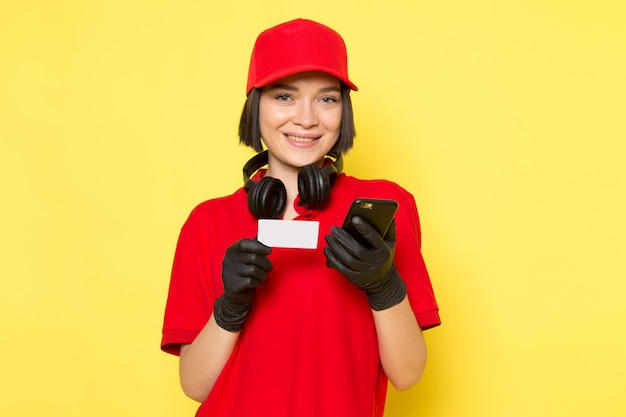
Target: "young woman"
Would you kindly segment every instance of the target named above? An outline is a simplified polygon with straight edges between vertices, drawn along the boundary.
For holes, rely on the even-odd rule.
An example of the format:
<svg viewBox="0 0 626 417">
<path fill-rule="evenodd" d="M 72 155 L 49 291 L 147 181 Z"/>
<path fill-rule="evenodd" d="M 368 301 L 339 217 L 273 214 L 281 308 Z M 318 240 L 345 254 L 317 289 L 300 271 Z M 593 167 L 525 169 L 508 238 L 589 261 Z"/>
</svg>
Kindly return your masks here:
<svg viewBox="0 0 626 417">
<path fill-rule="evenodd" d="M 348 78 L 346 49 L 342 37 L 332 29 L 310 20 L 298 19 L 268 29 L 259 35 L 253 50 L 248 79 L 247 97 L 240 123 L 240 141 L 259 152 L 244 168 L 245 185 L 232 195 L 203 202 L 194 209 L 181 230 L 174 261 L 163 329 L 162 350 L 180 356 L 180 378 L 183 391 L 201 404 L 197 416 L 287 416 L 291 417 L 350 416 L 382 416 L 388 380 L 401 391 L 419 382 L 426 363 L 427 350 L 421 330 L 440 324 L 438 309 L 420 250 L 420 225 L 413 196 L 398 185 L 384 180 L 360 180 L 342 173 L 342 154 L 352 147 L 354 131 L 350 91 L 358 89 Z M 320 222 L 317 249 L 270 248 L 257 240 L 257 223 L 259 218 Z M 340 227 L 353 200 L 361 197 L 395 200 L 400 205 L 390 230 L 383 237 L 360 216 L 352 222 L 367 244 L 361 243 Z"/>
</svg>

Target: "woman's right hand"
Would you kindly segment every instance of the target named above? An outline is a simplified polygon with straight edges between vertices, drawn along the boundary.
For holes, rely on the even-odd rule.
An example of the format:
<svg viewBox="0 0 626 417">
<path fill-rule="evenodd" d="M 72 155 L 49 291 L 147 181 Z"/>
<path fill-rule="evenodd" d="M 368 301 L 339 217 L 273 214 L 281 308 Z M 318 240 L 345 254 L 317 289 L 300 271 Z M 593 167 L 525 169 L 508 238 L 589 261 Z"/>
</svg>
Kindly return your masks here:
<svg viewBox="0 0 626 417">
<path fill-rule="evenodd" d="M 267 275 L 273 267 L 268 257 L 272 249 L 258 241 L 244 238 L 236 242 L 227 248 L 222 264 L 222 279 L 224 287 L 224 292 L 214 303 L 214 316 L 217 324 L 224 329 L 231 332 L 236 332 L 240 331 L 253 300 L 257 286 L 267 279 Z"/>
</svg>

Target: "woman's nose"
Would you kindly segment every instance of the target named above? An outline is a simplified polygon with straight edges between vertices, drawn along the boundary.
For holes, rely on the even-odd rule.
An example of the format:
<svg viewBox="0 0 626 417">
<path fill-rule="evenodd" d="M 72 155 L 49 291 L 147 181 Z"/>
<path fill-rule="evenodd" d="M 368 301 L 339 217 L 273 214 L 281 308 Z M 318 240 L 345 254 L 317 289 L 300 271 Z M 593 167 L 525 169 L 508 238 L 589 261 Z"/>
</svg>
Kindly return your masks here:
<svg viewBox="0 0 626 417">
<path fill-rule="evenodd" d="M 318 123 L 318 119 L 315 107 L 313 103 L 309 102 L 302 102 L 297 108 L 294 117 L 294 123 L 306 128 L 314 126 Z"/>
</svg>

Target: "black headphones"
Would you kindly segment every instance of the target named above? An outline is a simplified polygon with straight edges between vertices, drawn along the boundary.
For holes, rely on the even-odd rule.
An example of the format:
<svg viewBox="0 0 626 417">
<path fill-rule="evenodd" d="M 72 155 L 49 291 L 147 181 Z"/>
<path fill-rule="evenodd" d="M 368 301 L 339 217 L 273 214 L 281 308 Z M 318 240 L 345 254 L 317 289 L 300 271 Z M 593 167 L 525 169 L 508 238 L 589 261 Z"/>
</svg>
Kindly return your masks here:
<svg viewBox="0 0 626 417">
<path fill-rule="evenodd" d="M 266 150 L 252 157 L 243 167 L 244 188 L 248 193 L 248 207 L 251 214 L 257 218 L 270 218 L 279 219 L 283 214 L 285 209 L 287 194 L 284 184 L 279 179 L 267 176 L 256 182 L 250 178 L 253 174 L 268 163 L 268 151 Z M 341 153 L 332 152 L 327 155 L 335 159 L 335 161 L 320 168 L 315 163 L 300 168 L 298 175 L 298 187 L 300 200 L 304 207 L 311 210 L 322 208 L 327 202 L 330 196 L 330 190 L 335 179 L 343 171 L 343 159 Z"/>
</svg>

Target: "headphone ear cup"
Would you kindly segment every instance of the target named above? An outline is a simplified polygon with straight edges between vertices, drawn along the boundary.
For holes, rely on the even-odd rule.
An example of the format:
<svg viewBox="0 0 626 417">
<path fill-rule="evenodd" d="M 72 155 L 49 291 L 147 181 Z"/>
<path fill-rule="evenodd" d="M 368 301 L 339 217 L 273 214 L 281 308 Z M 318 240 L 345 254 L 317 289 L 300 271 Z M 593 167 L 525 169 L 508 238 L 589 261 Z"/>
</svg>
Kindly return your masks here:
<svg viewBox="0 0 626 417">
<path fill-rule="evenodd" d="M 324 175 L 321 171 L 314 163 L 303 167 L 299 170 L 298 177 L 298 185 L 300 200 L 304 207 L 311 210 L 323 207 L 329 199 L 331 187 L 329 177 Z"/>
<path fill-rule="evenodd" d="M 287 194 L 283 183 L 278 179 L 270 177 L 264 177 L 255 184 L 248 192 L 248 207 L 251 214 L 257 218 L 265 218 L 278 219 L 282 216 L 285 209 Z"/>
</svg>

